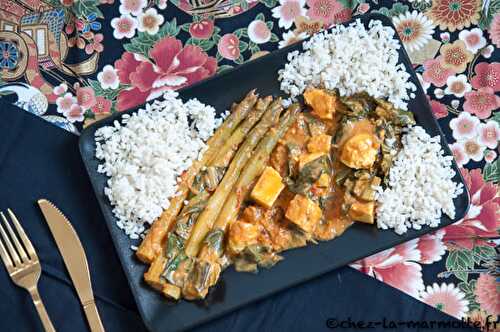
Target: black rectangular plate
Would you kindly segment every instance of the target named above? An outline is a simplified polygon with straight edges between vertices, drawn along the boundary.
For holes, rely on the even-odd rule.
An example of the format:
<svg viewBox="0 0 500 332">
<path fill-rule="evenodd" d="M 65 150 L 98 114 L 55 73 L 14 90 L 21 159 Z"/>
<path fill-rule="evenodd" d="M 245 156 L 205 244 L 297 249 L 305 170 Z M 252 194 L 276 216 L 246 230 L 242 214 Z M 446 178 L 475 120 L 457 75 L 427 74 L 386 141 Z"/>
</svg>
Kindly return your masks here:
<svg viewBox="0 0 500 332">
<path fill-rule="evenodd" d="M 372 225 L 356 224 L 338 238 L 284 253 L 285 259 L 270 270 L 261 270 L 258 274 L 238 273 L 231 268 L 224 272 L 219 283 L 211 292 L 203 303 L 183 301 L 176 303 L 170 303 L 144 283 L 143 276 L 146 266 L 136 259 L 130 247 L 133 242 L 116 226 L 110 203 L 103 193 L 107 178 L 97 172 L 98 160 L 94 157 L 95 153 L 94 133 L 99 128 L 110 124 L 121 117 L 121 112 L 94 124 L 82 133 L 80 140 L 80 150 L 97 197 L 140 312 L 148 328 L 153 331 L 161 331 L 186 329 L 215 318 L 251 302 L 315 277 L 354 261 L 423 235 L 436 229 L 425 227 L 419 231 L 411 230 L 401 236 L 397 235 L 392 231 L 381 231 Z M 287 53 L 296 50 L 302 50 L 301 44 L 295 44 L 240 66 L 236 69 L 211 78 L 180 91 L 181 99 L 197 98 L 204 103 L 212 105 L 220 112 L 227 110 L 233 102 L 241 100 L 248 91 L 256 87 L 260 95 L 281 95 L 277 73 L 287 61 Z M 400 60 L 411 74 L 411 79 L 418 88 L 416 96 L 409 104 L 409 109 L 414 113 L 417 123 L 433 136 L 440 135 L 445 153 L 451 155 L 449 148 L 420 85 L 406 53 L 402 47 L 400 53 Z M 465 190 L 454 202 L 456 207 L 456 220 L 461 219 L 466 213 L 469 206 L 469 196 Z M 365 24 L 374 19 L 382 21 L 384 25 L 393 26 L 389 18 L 379 14 L 371 14 L 359 18 Z M 443 216 L 440 227 L 444 227 L 455 221 Z M 454 180 L 464 183 L 455 163 L 453 167 L 457 174 Z M 139 107 L 123 113 L 134 113 Z"/>
</svg>

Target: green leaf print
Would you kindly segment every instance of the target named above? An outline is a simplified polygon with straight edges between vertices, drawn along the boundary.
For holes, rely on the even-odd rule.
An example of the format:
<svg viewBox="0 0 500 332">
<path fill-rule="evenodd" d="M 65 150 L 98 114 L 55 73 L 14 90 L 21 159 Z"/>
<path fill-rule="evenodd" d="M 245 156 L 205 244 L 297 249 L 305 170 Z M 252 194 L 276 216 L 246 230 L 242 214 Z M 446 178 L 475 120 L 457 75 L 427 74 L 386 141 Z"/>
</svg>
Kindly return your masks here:
<svg viewBox="0 0 500 332">
<path fill-rule="evenodd" d="M 476 280 L 473 279 L 468 282 L 461 282 L 457 285 L 460 290 L 465 294 L 465 299 L 469 302 L 468 306 L 469 312 L 480 309 L 480 305 L 476 302 L 475 290 L 476 286 Z"/>
<path fill-rule="evenodd" d="M 473 248 L 473 259 L 476 264 L 480 264 L 482 261 L 486 261 L 495 257 L 496 253 L 495 249 L 493 247 L 487 246 L 477 246 Z"/>
<path fill-rule="evenodd" d="M 456 250 L 450 251 L 448 256 L 446 260 L 446 266 L 447 270 L 451 272 L 459 279 L 463 281 L 468 281 L 468 273 L 463 270 L 468 270 L 474 268 L 474 261 L 472 257 L 472 251 L 459 249 L 460 250 Z"/>
<path fill-rule="evenodd" d="M 500 159 L 497 159 L 497 160 L 491 163 L 487 163 L 483 170 L 483 177 L 485 181 L 489 182 L 498 183 L 500 180 Z"/>
<path fill-rule="evenodd" d="M 500 12 L 500 0 L 491 0 L 488 6 L 484 6 L 486 7 L 481 11 L 481 16 L 477 26 L 483 30 L 487 30 L 490 26 L 493 19 L 493 18 L 497 12 Z"/>
</svg>

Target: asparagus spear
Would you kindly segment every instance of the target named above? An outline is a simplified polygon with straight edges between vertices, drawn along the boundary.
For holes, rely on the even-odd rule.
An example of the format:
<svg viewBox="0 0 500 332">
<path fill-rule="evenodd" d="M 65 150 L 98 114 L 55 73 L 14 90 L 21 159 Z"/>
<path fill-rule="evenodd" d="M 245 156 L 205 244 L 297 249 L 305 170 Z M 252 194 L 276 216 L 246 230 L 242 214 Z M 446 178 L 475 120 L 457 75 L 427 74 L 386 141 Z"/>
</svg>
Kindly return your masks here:
<svg viewBox="0 0 500 332">
<path fill-rule="evenodd" d="M 258 100 L 252 112 L 250 112 L 245 120 L 232 134 L 215 156 L 211 165 L 207 168 L 205 176 L 208 190 L 211 191 L 215 190 L 220 181 L 218 169 L 226 170 L 225 169 L 235 154 L 239 146 L 243 141 L 248 133 L 261 118 L 268 107 L 272 100 L 271 95 Z M 221 172 L 222 176 L 225 173 Z"/>
<path fill-rule="evenodd" d="M 192 298 L 202 298 L 206 296 L 208 289 L 216 283 L 222 270 L 218 258 L 222 256 L 223 252 L 223 243 L 225 231 L 229 223 L 236 218 L 242 203 L 246 198 L 255 179 L 261 174 L 267 163 L 274 148 L 280 139 L 295 120 L 300 108 L 299 104 L 292 104 L 282 118 L 278 126 L 270 129 L 264 137 L 259 143 L 254 152 L 251 159 L 248 160 L 237 181 L 226 201 L 212 229 L 205 238 L 197 260 L 194 265 L 193 271 L 204 271 L 204 279 L 189 274 L 186 285 L 182 290 L 183 294 L 186 293 Z"/>
<path fill-rule="evenodd" d="M 225 231 L 227 224 L 236 218 L 241 204 L 245 199 L 250 191 L 250 187 L 254 180 L 263 172 L 271 153 L 278 142 L 295 119 L 296 115 L 300 110 L 299 104 L 292 104 L 281 120 L 278 128 L 269 131 L 263 140 L 259 144 L 256 150 L 239 177 L 238 181 L 226 201 L 214 225 L 214 229 L 218 229 Z"/>
<path fill-rule="evenodd" d="M 242 169 L 251 155 L 252 151 L 257 144 L 267 131 L 269 127 L 277 121 L 282 110 L 281 101 L 280 97 L 271 104 L 260 122 L 252 129 L 247 138 L 238 150 L 221 182 L 216 190 L 209 200 L 207 206 L 198 219 L 193 229 L 190 237 L 186 245 L 186 254 L 190 257 L 196 257 L 201 243 L 211 228 L 220 210 L 232 188 L 237 180 Z"/>
<path fill-rule="evenodd" d="M 223 169 L 228 165 L 234 154 L 237 146 L 244 140 L 245 136 L 260 119 L 272 101 L 272 97 L 269 96 L 257 101 L 252 111 L 248 113 L 244 122 L 240 124 L 225 143 L 221 150 L 217 154 L 206 171 L 205 176 L 210 178 L 208 182 L 215 187 L 218 185 L 219 179 L 210 176 L 210 170 L 215 168 L 214 164 Z M 197 219 L 199 214 L 204 207 L 209 196 L 206 186 L 199 186 L 194 183 L 190 187 L 191 192 L 197 193 L 188 202 L 179 215 L 175 220 L 174 226 L 171 226 L 174 236 L 178 237 L 182 247 L 190 234 L 193 226 L 193 221 Z M 158 289 L 164 288 L 164 294 L 174 291 L 175 292 L 174 285 L 167 284 L 165 280 L 160 277 L 169 263 L 176 255 L 167 260 L 164 255 L 170 255 L 172 248 L 168 248 L 168 241 L 163 254 L 159 254 L 155 257 L 149 269 L 144 276 L 147 283 Z M 204 172 L 200 172 L 197 176 L 203 177 Z"/>
<path fill-rule="evenodd" d="M 235 108 L 222 125 L 217 130 L 207 143 L 208 148 L 203 155 L 201 160 L 193 162 L 193 165 L 183 174 L 177 195 L 172 198 L 169 206 L 153 224 L 141 244 L 136 253 L 137 257 L 142 261 L 146 263 L 151 263 L 156 256 L 162 251 L 162 243 L 165 236 L 182 207 L 183 203 L 187 196 L 189 191 L 189 187 L 202 167 L 212 161 L 221 147 L 241 121 L 243 120 L 256 102 L 258 96 L 255 94 L 255 90 L 251 90 L 246 96 Z"/>
</svg>

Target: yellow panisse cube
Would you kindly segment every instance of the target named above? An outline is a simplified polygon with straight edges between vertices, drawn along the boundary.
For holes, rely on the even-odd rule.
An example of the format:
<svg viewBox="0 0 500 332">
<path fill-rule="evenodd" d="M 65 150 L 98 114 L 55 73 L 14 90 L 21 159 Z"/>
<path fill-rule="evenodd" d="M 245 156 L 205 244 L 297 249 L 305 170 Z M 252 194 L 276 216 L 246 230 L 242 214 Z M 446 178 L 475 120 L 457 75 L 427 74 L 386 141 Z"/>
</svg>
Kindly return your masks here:
<svg viewBox="0 0 500 332">
<path fill-rule="evenodd" d="M 341 151 L 340 160 L 349 167 L 357 169 L 370 169 L 377 158 L 380 146 L 377 139 L 374 135 L 366 133 L 362 133 L 349 138 L 345 143 Z"/>
<path fill-rule="evenodd" d="M 322 215 L 321 208 L 315 203 L 311 200 L 305 196 L 297 194 L 290 202 L 286 212 L 285 217 L 306 232 L 309 233 L 313 232 L 316 226 L 320 220 Z"/>
<path fill-rule="evenodd" d="M 234 253 L 239 253 L 247 247 L 258 243 L 258 237 L 261 231 L 259 224 L 255 224 L 249 223 L 239 220 L 238 220 L 231 224 L 229 231 L 228 242 L 228 249 Z"/>
<path fill-rule="evenodd" d="M 323 152 L 328 154 L 330 152 L 331 142 L 332 136 L 324 134 L 320 134 L 312 137 L 311 138 L 308 143 L 307 146 L 308 151 L 312 153 Z"/>
<path fill-rule="evenodd" d="M 366 223 L 373 224 L 374 222 L 374 218 L 375 202 L 357 202 L 352 204 L 349 210 L 349 215 L 353 220 Z"/>
<path fill-rule="evenodd" d="M 335 111 L 335 105 L 336 97 L 332 95 L 321 89 L 310 88 L 312 89 L 307 89 L 304 93 L 304 98 L 307 105 L 311 106 L 312 110 L 312 114 L 320 118 L 329 120 L 333 119 L 333 115 Z"/>
<path fill-rule="evenodd" d="M 300 170 L 308 163 L 326 154 L 323 152 L 316 152 L 314 153 L 303 154 L 299 156 L 299 170 Z"/>
<path fill-rule="evenodd" d="M 175 300 L 177 300 L 180 298 L 181 294 L 181 290 L 178 286 L 166 283 L 163 287 L 162 292 L 167 298 L 171 298 Z"/>
<path fill-rule="evenodd" d="M 284 187 L 281 176 L 274 168 L 267 166 L 254 187 L 250 195 L 252 199 L 261 205 L 269 209 L 274 203 L 280 194 Z"/>
<path fill-rule="evenodd" d="M 325 188 L 329 186 L 330 182 L 330 176 L 328 175 L 329 174 L 323 173 L 316 182 L 316 185 L 321 188 Z"/>
</svg>

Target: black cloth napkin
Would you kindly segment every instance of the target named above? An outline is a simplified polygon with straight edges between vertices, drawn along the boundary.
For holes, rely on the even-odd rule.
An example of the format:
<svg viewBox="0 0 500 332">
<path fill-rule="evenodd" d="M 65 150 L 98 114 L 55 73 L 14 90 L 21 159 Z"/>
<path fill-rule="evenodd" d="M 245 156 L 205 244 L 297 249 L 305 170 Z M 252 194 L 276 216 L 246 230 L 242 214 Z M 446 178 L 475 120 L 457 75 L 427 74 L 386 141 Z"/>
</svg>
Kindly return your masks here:
<svg viewBox="0 0 500 332">
<path fill-rule="evenodd" d="M 54 126 L 43 120 L 7 104 L 0 99 L 0 211 L 10 207 L 17 215 L 38 252 L 43 271 L 38 288 L 55 327 L 59 331 L 88 331 L 87 323 L 79 302 L 54 241 L 36 203 L 39 198 L 46 198 L 52 201 L 65 213 L 78 233 L 87 255 L 97 304 L 105 327 L 107 331 L 141 331 L 145 330 L 126 281 L 82 163 L 78 149 L 78 137 Z M 353 326 L 359 321 L 381 321 L 373 330 L 383 330 L 384 324 L 389 328 L 391 319 L 395 323 L 407 321 L 432 321 L 451 322 L 457 326 L 460 322 L 378 281 L 346 267 L 243 308 L 233 313 L 199 327 L 196 331 L 279 331 L 328 330 L 327 319 L 334 326 L 344 321 L 345 330 L 356 330 Z M 41 331 L 42 327 L 28 293 L 13 284 L 4 268 L 0 266 L 0 331 Z M 404 326 L 399 326 L 396 330 L 405 330 Z"/>
</svg>

